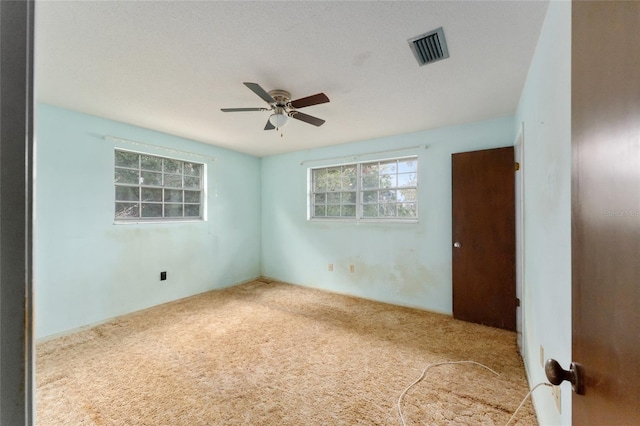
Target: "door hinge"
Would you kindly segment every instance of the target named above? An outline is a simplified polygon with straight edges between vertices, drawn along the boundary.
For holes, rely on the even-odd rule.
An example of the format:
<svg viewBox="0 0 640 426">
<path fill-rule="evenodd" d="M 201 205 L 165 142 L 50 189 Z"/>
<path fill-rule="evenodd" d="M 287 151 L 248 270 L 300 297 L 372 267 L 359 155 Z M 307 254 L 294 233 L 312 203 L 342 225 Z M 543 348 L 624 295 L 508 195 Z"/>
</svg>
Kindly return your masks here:
<svg viewBox="0 0 640 426">
<path fill-rule="evenodd" d="M 520 170 L 520 164 L 519 162 L 515 162 L 515 170 L 518 171 Z"/>
<path fill-rule="evenodd" d="M 521 299 L 517 298 L 516 297 L 515 302 L 516 307 L 520 307 L 521 303 L 520 304 L 520 300 Z"/>
</svg>

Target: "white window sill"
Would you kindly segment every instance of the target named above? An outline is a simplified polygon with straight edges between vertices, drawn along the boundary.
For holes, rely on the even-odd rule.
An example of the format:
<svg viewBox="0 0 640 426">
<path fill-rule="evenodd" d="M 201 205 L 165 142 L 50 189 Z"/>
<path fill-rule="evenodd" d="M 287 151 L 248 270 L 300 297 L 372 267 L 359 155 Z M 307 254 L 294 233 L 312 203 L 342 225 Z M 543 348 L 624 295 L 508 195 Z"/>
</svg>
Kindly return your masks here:
<svg viewBox="0 0 640 426">
<path fill-rule="evenodd" d="M 379 223 L 402 224 L 415 224 L 419 223 L 419 219 L 344 219 L 314 218 L 310 218 L 306 220 L 309 222 L 321 222 L 325 223 L 329 222 L 350 223 Z"/>
<path fill-rule="evenodd" d="M 206 222 L 206 219 L 185 219 L 171 220 L 159 219 L 157 220 L 119 220 L 121 221 L 116 220 L 112 223 L 115 225 L 137 225 L 158 224 L 162 224 L 185 223 L 199 223 Z"/>
</svg>

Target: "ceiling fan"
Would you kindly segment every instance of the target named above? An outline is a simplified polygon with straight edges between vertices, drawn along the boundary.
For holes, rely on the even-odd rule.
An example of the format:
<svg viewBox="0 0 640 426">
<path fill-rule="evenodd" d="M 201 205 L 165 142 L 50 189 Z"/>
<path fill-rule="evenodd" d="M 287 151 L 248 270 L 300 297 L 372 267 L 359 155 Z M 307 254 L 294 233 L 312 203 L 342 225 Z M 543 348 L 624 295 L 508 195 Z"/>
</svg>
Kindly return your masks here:
<svg viewBox="0 0 640 426">
<path fill-rule="evenodd" d="M 267 92 L 257 83 L 244 82 L 242 83 L 270 105 L 269 107 L 247 108 L 222 108 L 221 111 L 226 112 L 267 111 L 273 111 L 266 124 L 264 130 L 268 130 L 279 129 L 287 123 L 289 117 L 317 126 L 324 124 L 325 120 L 297 111 L 297 109 L 319 104 L 326 103 L 330 101 L 324 93 L 320 93 L 291 101 L 291 96 L 289 92 L 282 90 L 272 90 Z"/>
</svg>

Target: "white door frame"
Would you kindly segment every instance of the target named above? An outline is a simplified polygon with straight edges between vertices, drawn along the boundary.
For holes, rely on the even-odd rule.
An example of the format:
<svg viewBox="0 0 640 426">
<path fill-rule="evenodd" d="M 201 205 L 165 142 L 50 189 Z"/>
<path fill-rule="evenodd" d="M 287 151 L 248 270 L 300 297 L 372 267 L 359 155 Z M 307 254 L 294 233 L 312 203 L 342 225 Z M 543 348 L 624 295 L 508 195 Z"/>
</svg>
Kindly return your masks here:
<svg viewBox="0 0 640 426">
<path fill-rule="evenodd" d="M 514 151 L 515 161 L 519 167 L 515 174 L 515 204 L 516 226 L 516 297 L 520 302 L 516 310 L 516 319 L 517 343 L 522 356 L 526 353 L 525 346 L 527 342 L 523 338 L 523 329 L 525 316 L 526 316 L 524 299 L 526 296 L 524 292 L 524 271 L 525 267 L 524 256 L 524 182 L 525 176 L 524 172 L 525 168 L 524 163 L 524 123 L 523 121 L 514 145 Z"/>
</svg>

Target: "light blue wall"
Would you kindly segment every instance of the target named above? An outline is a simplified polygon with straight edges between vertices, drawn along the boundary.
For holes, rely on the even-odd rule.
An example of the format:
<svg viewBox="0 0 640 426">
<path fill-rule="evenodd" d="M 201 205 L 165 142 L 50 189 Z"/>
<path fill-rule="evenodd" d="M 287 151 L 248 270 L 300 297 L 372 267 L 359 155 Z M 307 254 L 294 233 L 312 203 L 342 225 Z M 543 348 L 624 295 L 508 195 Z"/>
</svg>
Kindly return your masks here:
<svg viewBox="0 0 640 426">
<path fill-rule="evenodd" d="M 144 308 L 212 289 L 236 284 L 260 275 L 260 169 L 260 159 L 188 140 L 46 105 L 38 105 L 36 122 L 37 128 L 35 227 L 35 251 L 36 337 L 49 336 Z M 115 225 L 113 221 L 114 207 L 113 171 L 114 143 L 104 140 L 105 134 L 161 147 L 156 149 L 125 143 L 114 145 L 154 154 L 175 156 L 206 163 L 209 183 L 208 218 L 207 222 Z M 193 157 L 172 150 L 183 151 L 214 158 Z M 168 281 L 159 281 L 160 271 L 168 271 Z"/>
<path fill-rule="evenodd" d="M 567 369 L 571 359 L 571 231 L 570 204 L 571 198 L 571 2 L 551 2 L 545 20 L 516 115 L 516 126 L 524 125 L 524 236 L 525 248 L 523 311 L 523 353 L 531 385 L 547 380 L 540 362 L 540 344 L 544 347 L 545 358 L 554 357 Z M 539 389 L 533 395 L 540 423 L 546 425 L 571 424 L 571 387 L 566 381 L 561 388 L 561 414 L 559 414 L 548 388 Z"/>
<path fill-rule="evenodd" d="M 263 158 L 262 163 L 262 262 L 264 275 L 292 283 L 450 314 L 452 310 L 451 249 L 451 153 L 513 145 L 514 138 L 513 116 L 489 121 L 433 130 Z M 354 157 L 363 160 L 417 154 L 419 158 L 419 224 L 387 223 L 360 223 L 307 221 L 307 168 L 352 161 Z M 349 267 L 353 263 L 356 272 L 350 274 Z M 330 263 L 334 264 L 334 272 L 327 271 Z M 371 154 L 379 151 L 390 151 L 382 154 Z"/>
</svg>

